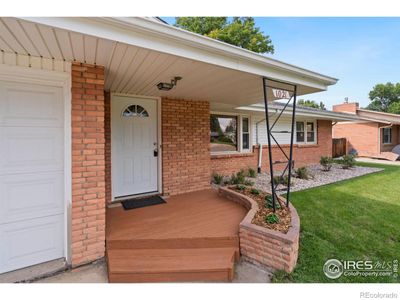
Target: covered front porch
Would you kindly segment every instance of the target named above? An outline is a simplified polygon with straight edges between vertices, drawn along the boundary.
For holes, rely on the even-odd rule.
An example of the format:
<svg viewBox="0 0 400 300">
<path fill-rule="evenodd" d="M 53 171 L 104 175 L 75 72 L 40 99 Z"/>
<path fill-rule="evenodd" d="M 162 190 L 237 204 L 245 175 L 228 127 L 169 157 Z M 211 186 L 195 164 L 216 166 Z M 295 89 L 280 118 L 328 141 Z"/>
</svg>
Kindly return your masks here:
<svg viewBox="0 0 400 300">
<path fill-rule="evenodd" d="M 109 282 L 166 282 L 189 281 L 218 281 L 223 282 L 232 281 L 234 272 L 234 263 L 239 259 L 239 225 L 248 211 L 244 207 L 219 195 L 216 190 L 209 189 L 169 197 L 165 200 L 168 203 L 129 210 L 125 210 L 120 206 L 107 209 L 106 245 Z"/>
<path fill-rule="evenodd" d="M 107 250 L 110 281 L 228 281 L 232 279 L 233 262 L 238 256 L 238 226 L 246 211 L 240 206 L 218 197 L 215 191 L 205 190 L 210 187 L 210 112 L 235 113 L 238 107 L 258 103 L 268 96 L 268 102 L 277 99 L 271 91 L 265 92 L 265 77 L 279 81 L 277 88 L 283 88 L 289 83 L 296 86 L 297 96 L 322 91 L 336 82 L 336 79 L 281 62 L 255 53 L 144 18 L 1 18 L 0 35 L 7 37 L 10 43 L 0 43 L 0 63 L 5 65 L 6 78 L 22 69 L 33 78 L 33 85 L 45 85 L 39 76 L 53 77 L 58 73 L 69 78 L 61 90 L 64 99 L 63 114 L 64 143 L 60 146 L 64 151 L 64 180 L 60 184 L 66 192 L 59 196 L 63 203 L 62 219 L 66 223 L 61 225 L 66 238 L 61 242 L 64 249 L 58 256 L 65 257 L 68 265 L 77 266 L 102 258 Z M 105 209 L 107 205 L 127 198 L 150 193 L 170 196 L 165 204 L 124 212 L 121 207 Z M 159 88 L 160 83 L 166 86 L 176 77 L 182 78 L 168 90 Z"/>
</svg>

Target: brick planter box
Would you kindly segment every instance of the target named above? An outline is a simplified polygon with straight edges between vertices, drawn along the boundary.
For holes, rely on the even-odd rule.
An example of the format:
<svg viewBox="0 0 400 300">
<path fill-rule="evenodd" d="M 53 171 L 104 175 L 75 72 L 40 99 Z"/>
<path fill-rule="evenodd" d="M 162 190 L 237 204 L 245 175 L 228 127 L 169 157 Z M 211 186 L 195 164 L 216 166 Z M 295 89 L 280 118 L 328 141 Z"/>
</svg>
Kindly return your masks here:
<svg viewBox="0 0 400 300">
<path fill-rule="evenodd" d="M 292 272 L 296 264 L 298 256 L 300 223 L 299 217 L 296 210 L 291 203 L 289 207 L 291 214 L 291 226 L 288 232 L 285 234 L 281 232 L 262 227 L 251 223 L 255 214 L 258 209 L 258 204 L 251 198 L 225 187 L 220 187 L 219 190 L 220 195 L 237 203 L 243 206 L 249 211 L 240 224 L 239 234 L 240 242 L 240 251 L 243 258 L 251 262 L 277 270 L 283 270 L 287 272 Z"/>
</svg>

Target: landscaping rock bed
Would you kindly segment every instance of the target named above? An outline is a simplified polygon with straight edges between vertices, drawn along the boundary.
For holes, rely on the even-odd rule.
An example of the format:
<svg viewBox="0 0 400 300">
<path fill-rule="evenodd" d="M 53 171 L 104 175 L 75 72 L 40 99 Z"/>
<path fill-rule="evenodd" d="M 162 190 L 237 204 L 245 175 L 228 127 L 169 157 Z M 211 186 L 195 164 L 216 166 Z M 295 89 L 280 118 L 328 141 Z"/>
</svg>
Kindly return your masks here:
<svg viewBox="0 0 400 300">
<path fill-rule="evenodd" d="M 291 191 L 298 191 L 329 184 L 348 179 L 353 178 L 372 173 L 382 171 L 384 170 L 380 168 L 376 168 L 356 166 L 348 169 L 343 169 L 341 165 L 333 164 L 333 165 L 330 171 L 323 171 L 321 165 L 312 165 L 307 167 L 308 170 L 312 178 L 308 179 L 308 180 L 296 178 L 294 175 L 292 178 Z M 267 173 L 257 174 L 257 178 L 253 179 L 254 184 L 254 188 L 259 189 L 265 191 L 270 191 L 270 175 Z M 278 188 L 280 189 L 285 188 L 285 186 L 279 185 Z M 283 190 L 277 192 L 281 193 L 285 193 L 287 191 Z"/>
</svg>

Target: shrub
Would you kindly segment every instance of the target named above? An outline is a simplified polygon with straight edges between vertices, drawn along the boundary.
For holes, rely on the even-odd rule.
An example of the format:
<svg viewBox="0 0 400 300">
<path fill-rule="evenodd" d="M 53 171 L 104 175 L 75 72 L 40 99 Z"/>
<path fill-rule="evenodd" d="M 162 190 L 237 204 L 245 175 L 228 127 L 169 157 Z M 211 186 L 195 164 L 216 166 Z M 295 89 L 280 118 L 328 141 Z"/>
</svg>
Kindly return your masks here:
<svg viewBox="0 0 400 300">
<path fill-rule="evenodd" d="M 265 195 L 265 200 L 264 204 L 266 208 L 273 208 L 272 197 L 271 195 L 267 195 L 266 197 Z M 280 208 L 281 208 L 279 201 L 276 200 L 275 203 L 275 208 L 279 209 Z"/>
<path fill-rule="evenodd" d="M 231 183 L 234 184 L 244 184 L 244 183 L 246 179 L 244 173 L 244 171 L 242 170 L 236 173 L 237 174 L 232 174 L 231 179 Z"/>
<path fill-rule="evenodd" d="M 246 189 L 247 188 L 243 185 L 238 184 L 236 187 L 236 189 L 242 191 Z"/>
<path fill-rule="evenodd" d="M 279 222 L 279 218 L 276 214 L 272 213 L 273 214 L 270 214 L 265 217 L 265 221 L 270 224 L 275 224 Z"/>
<path fill-rule="evenodd" d="M 251 194 L 255 195 L 259 195 L 260 193 L 260 191 L 258 189 L 252 188 L 250 191 Z"/>
<path fill-rule="evenodd" d="M 273 181 L 275 185 L 281 184 L 287 186 L 288 184 L 289 179 L 288 175 L 283 176 L 283 177 L 282 179 L 280 175 L 276 176 L 274 176 Z"/>
<path fill-rule="evenodd" d="M 219 185 L 220 184 L 223 182 L 224 176 L 220 174 L 214 173 L 212 176 L 213 181 L 214 183 Z"/>
<path fill-rule="evenodd" d="M 354 166 L 355 164 L 355 159 L 353 155 L 345 155 L 341 158 L 343 159 L 339 162 L 342 164 L 342 168 L 344 169 L 348 169 Z"/>
<path fill-rule="evenodd" d="M 248 168 L 248 177 L 255 178 L 256 178 L 257 174 L 256 170 L 251 168 Z"/>
<path fill-rule="evenodd" d="M 254 182 L 250 180 L 245 180 L 245 182 L 243 184 L 247 186 L 253 186 L 254 184 Z"/>
<path fill-rule="evenodd" d="M 307 168 L 305 167 L 301 167 L 296 170 L 295 169 L 295 173 L 298 178 L 308 180 L 311 176 Z"/>
<path fill-rule="evenodd" d="M 323 156 L 320 159 L 320 164 L 323 168 L 324 171 L 330 171 L 330 170 L 332 167 L 333 163 L 333 159 L 331 157 Z"/>
</svg>

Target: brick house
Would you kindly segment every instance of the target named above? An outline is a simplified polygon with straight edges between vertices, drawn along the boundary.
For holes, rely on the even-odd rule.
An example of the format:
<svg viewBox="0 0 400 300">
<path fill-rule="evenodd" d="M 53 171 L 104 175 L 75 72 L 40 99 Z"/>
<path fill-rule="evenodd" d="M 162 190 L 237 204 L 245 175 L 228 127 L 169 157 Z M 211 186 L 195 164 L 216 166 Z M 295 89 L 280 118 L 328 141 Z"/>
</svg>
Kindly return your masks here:
<svg viewBox="0 0 400 300">
<path fill-rule="evenodd" d="M 218 149 L 211 139 L 211 171 L 218 174 L 229 175 L 242 169 L 251 168 L 261 171 L 268 171 L 269 167 L 269 163 L 267 158 L 268 146 L 265 119 L 264 104 L 256 104 L 228 109 L 225 105 L 224 108 L 216 106 L 211 108 L 211 118 L 220 118 L 233 120 L 241 123 L 238 130 L 239 132 L 238 145 L 236 149 Z M 298 106 L 296 112 L 294 143 L 294 150 L 293 155 L 295 168 L 318 163 L 321 156 L 332 157 L 332 123 L 355 120 L 352 116 L 341 113 Z M 290 115 L 293 109 L 289 107 L 275 125 L 274 129 L 277 133 L 274 135 L 282 148 L 288 150 L 290 141 L 291 120 Z M 284 107 L 282 103 L 277 102 L 269 105 L 270 119 L 273 123 Z M 284 155 L 278 148 L 274 140 L 272 143 L 272 149 L 274 161 L 284 161 Z M 242 129 L 247 126 L 247 122 L 250 130 L 246 131 Z M 280 169 L 278 165 L 275 169 Z"/>
<path fill-rule="evenodd" d="M 334 138 L 346 138 L 347 142 L 346 153 L 356 152 L 359 156 L 395 160 L 397 159 L 398 154 L 392 153 L 393 148 L 400 143 L 400 115 L 373 111 L 360 108 L 357 102 L 349 103 L 344 103 L 333 106 L 333 111 L 338 112 L 345 113 L 359 118 L 359 120 L 340 122 L 333 126 L 332 134 Z"/>
<path fill-rule="evenodd" d="M 106 233 L 106 205 L 129 196 L 152 193 L 172 195 L 209 188 L 211 173 L 216 172 L 228 174 L 243 167 L 257 168 L 260 148 L 264 151 L 267 146 L 263 137 L 262 108 L 251 106 L 263 99 L 262 77 L 267 77 L 296 84 L 300 95 L 322 91 L 336 83 L 336 79 L 291 65 L 170 26 L 152 18 L 1 18 L 0 27 L 0 196 L 0 274 L 59 258 L 72 268 L 104 257 Z M 317 162 L 321 155 L 331 156 L 331 121 L 347 120 L 344 114 L 299 110 L 297 121 L 295 159 L 297 166 Z M 264 152 L 261 169 L 266 168 L 267 157 Z"/>
</svg>

